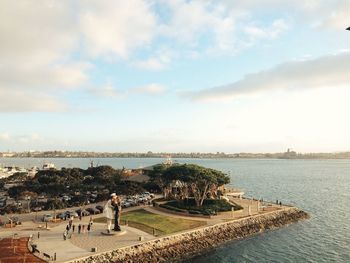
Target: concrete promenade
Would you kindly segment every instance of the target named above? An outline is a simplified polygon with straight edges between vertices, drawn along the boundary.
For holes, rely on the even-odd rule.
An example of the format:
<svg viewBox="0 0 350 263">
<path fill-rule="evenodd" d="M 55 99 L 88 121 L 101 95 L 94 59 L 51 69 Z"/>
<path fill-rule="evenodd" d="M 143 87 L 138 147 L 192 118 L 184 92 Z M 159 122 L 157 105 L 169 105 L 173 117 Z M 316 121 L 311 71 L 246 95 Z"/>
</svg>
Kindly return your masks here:
<svg viewBox="0 0 350 263">
<path fill-rule="evenodd" d="M 52 256 L 56 253 L 57 262 L 65 262 L 77 258 L 84 257 L 103 252 L 138 244 L 146 241 L 153 240 L 158 238 L 137 229 L 125 226 L 121 228 L 127 232 L 124 235 L 104 236 L 100 233 L 105 229 L 105 224 L 98 223 L 94 223 L 90 232 L 88 234 L 85 226 L 85 233 L 78 234 L 77 229 L 78 223 L 87 226 L 90 217 L 84 217 L 81 221 L 76 218 L 73 222 L 76 226 L 74 234 L 69 233 L 67 240 L 63 240 L 63 233 L 68 221 L 53 224 L 49 223 L 49 229 L 44 229 L 44 223 L 24 222 L 22 226 L 18 226 L 12 229 L 0 229 L 0 238 L 12 236 L 15 232 L 20 236 L 27 237 L 32 235 L 33 243 L 37 245 L 38 250 Z M 255 200 L 234 198 L 230 200 L 244 207 L 243 211 L 227 212 L 211 218 L 207 218 L 193 217 L 181 215 L 169 214 L 163 211 L 160 211 L 150 206 L 141 206 L 124 209 L 125 212 L 137 209 L 144 209 L 153 213 L 171 217 L 195 220 L 206 221 L 208 226 L 212 226 L 220 223 L 247 217 L 255 215 L 267 213 L 285 208 L 284 206 L 281 207 L 271 203 L 268 207 L 263 207 Z M 93 218 L 104 217 L 100 214 L 93 216 Z M 143 241 L 138 240 L 141 235 L 143 237 Z M 96 248 L 96 252 L 91 251 L 92 248 Z M 41 234 L 38 239 L 38 232 Z M 39 228 L 40 224 L 42 228 Z"/>
</svg>

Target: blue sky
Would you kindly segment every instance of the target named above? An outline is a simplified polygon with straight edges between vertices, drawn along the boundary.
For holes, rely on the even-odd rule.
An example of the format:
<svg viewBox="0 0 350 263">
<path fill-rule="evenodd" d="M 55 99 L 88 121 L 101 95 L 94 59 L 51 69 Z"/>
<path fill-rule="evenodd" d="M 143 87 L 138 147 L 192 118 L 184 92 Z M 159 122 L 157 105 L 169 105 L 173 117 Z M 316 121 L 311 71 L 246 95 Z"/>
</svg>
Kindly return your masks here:
<svg viewBox="0 0 350 263">
<path fill-rule="evenodd" d="M 215 1 L 205 0 L 188 1 L 182 0 L 89 0 L 59 1 L 55 0 L 25 1 L 0 0 L 0 19 L 0 151 L 15 150 L 77 150 L 127 152 L 139 151 L 202 152 L 279 152 L 289 148 L 302 152 L 350 150 L 350 126 L 346 120 L 350 107 L 348 102 L 350 74 L 346 70 L 350 68 L 350 32 L 344 30 L 350 23 L 350 3 L 344 0 L 326 1 L 303 1 L 251 0 L 244 1 L 222 0 Z"/>
</svg>

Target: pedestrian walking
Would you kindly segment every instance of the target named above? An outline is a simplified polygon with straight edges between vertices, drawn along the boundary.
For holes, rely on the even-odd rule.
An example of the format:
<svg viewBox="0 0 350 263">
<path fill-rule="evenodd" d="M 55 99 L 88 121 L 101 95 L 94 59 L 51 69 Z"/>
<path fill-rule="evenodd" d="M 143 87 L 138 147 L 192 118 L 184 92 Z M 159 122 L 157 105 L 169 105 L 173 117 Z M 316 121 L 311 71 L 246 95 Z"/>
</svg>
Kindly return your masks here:
<svg viewBox="0 0 350 263">
<path fill-rule="evenodd" d="M 66 240 L 67 238 L 67 231 L 65 230 L 63 234 L 63 239 Z"/>
<path fill-rule="evenodd" d="M 89 235 L 91 229 L 91 225 L 90 223 L 87 225 L 87 229 Z"/>
<path fill-rule="evenodd" d="M 72 227 L 72 231 L 74 234 L 75 230 L 75 224 L 73 224 Z"/>
<path fill-rule="evenodd" d="M 82 225 L 82 233 L 86 232 L 85 231 L 85 225 Z"/>
<path fill-rule="evenodd" d="M 69 225 L 66 226 L 66 231 L 68 232 L 70 228 L 69 229 Z"/>
<path fill-rule="evenodd" d="M 78 227 L 78 234 L 82 233 L 81 232 L 81 224 L 79 224 Z"/>
<path fill-rule="evenodd" d="M 39 240 L 40 236 L 40 232 L 37 233 L 37 237 Z"/>
</svg>

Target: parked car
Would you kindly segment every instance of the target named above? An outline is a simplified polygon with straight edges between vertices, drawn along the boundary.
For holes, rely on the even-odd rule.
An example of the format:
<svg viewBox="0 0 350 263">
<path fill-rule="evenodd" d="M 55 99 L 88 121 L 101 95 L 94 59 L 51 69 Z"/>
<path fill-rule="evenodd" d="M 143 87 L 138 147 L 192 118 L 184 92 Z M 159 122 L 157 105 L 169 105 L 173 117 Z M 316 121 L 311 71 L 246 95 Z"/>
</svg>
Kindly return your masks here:
<svg viewBox="0 0 350 263">
<path fill-rule="evenodd" d="M 68 217 L 66 213 L 60 213 L 55 217 L 60 219 L 63 220 Z"/>
<path fill-rule="evenodd" d="M 42 221 L 44 222 L 48 222 L 53 220 L 53 216 L 50 214 L 45 214 L 44 216 L 43 214 Z"/>
<path fill-rule="evenodd" d="M 17 225 L 21 225 L 22 223 L 18 217 L 12 217 L 10 218 L 12 222 L 13 223 Z"/>
<path fill-rule="evenodd" d="M 132 199 L 127 199 L 126 202 L 127 202 L 132 206 L 136 206 L 138 204 L 136 200 Z"/>
<path fill-rule="evenodd" d="M 84 209 L 80 210 L 82 209 L 78 209 L 77 211 L 76 209 L 76 214 L 77 212 L 78 216 L 88 216 L 91 214 L 86 210 Z"/>
<path fill-rule="evenodd" d="M 131 207 L 131 204 L 130 203 L 126 201 L 122 201 L 121 204 L 123 208 Z"/>
<path fill-rule="evenodd" d="M 102 213 L 104 209 L 104 207 L 100 205 L 97 205 L 96 208 L 97 209 Z"/>
<path fill-rule="evenodd" d="M 91 207 L 86 209 L 90 214 L 100 214 L 101 213 L 99 209 Z"/>
<path fill-rule="evenodd" d="M 74 211 L 66 211 L 66 214 L 68 218 L 73 217 L 79 217 L 78 213 Z"/>
</svg>

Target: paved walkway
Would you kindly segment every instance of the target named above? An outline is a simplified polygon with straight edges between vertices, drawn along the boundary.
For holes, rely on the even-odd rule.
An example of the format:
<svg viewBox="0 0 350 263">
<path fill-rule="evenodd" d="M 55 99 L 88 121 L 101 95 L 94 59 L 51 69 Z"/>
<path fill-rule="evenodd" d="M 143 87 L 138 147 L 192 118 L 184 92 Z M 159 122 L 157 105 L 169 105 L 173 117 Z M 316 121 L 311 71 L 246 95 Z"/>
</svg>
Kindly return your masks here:
<svg viewBox="0 0 350 263">
<path fill-rule="evenodd" d="M 150 240 L 155 238 L 155 237 L 140 230 L 126 226 L 122 226 L 122 231 L 125 232 L 120 235 L 109 236 L 103 235 L 100 233 L 105 230 L 106 227 L 105 224 L 99 223 L 93 223 L 93 231 L 90 233 L 78 234 L 74 234 L 70 240 L 71 243 L 76 246 L 84 249 L 91 252 L 91 248 L 97 248 L 97 251 L 100 252 L 110 250 L 121 247 L 133 245 L 140 243 L 139 237 L 143 237 L 144 241 Z"/>
<path fill-rule="evenodd" d="M 0 231 L 0 237 L 8 237 L 16 233 L 21 237 L 33 236 L 33 243 L 37 245 L 37 249 L 42 253 L 44 252 L 52 256 L 56 253 L 57 262 L 63 262 L 72 259 L 87 256 L 105 251 L 112 250 L 117 248 L 141 243 L 138 238 L 142 236 L 144 241 L 157 238 L 140 230 L 124 226 L 121 228 L 127 232 L 123 235 L 109 236 L 102 236 L 101 232 L 105 229 L 105 224 L 99 223 L 94 223 L 90 233 L 85 233 L 77 234 L 77 225 L 82 224 L 87 225 L 89 221 L 90 217 L 84 217 L 81 221 L 75 218 L 74 223 L 76 226 L 75 232 L 71 237 L 66 240 L 63 239 L 63 233 L 68 222 L 67 220 L 60 223 L 49 224 L 50 229 L 39 229 L 38 224 L 31 222 L 24 222 L 22 226 L 18 226 L 12 229 L 6 229 L 2 228 Z M 201 221 L 206 221 L 208 226 L 234 219 L 237 219 L 248 216 L 248 206 L 250 206 L 251 214 L 260 214 L 283 208 L 279 206 L 271 204 L 265 208 L 258 211 L 258 204 L 256 200 L 242 199 L 238 199 L 230 200 L 244 207 L 243 211 L 235 211 L 233 218 L 231 212 L 227 212 L 212 218 L 204 218 L 170 214 L 156 209 L 150 206 L 142 206 L 124 209 L 125 212 L 137 209 L 144 209 L 153 213 L 176 218 Z M 96 248 L 98 252 L 91 252 L 91 248 Z M 94 218 L 104 216 L 100 214 L 92 217 Z M 40 232 L 40 238 L 38 238 L 38 232 Z"/>
</svg>

